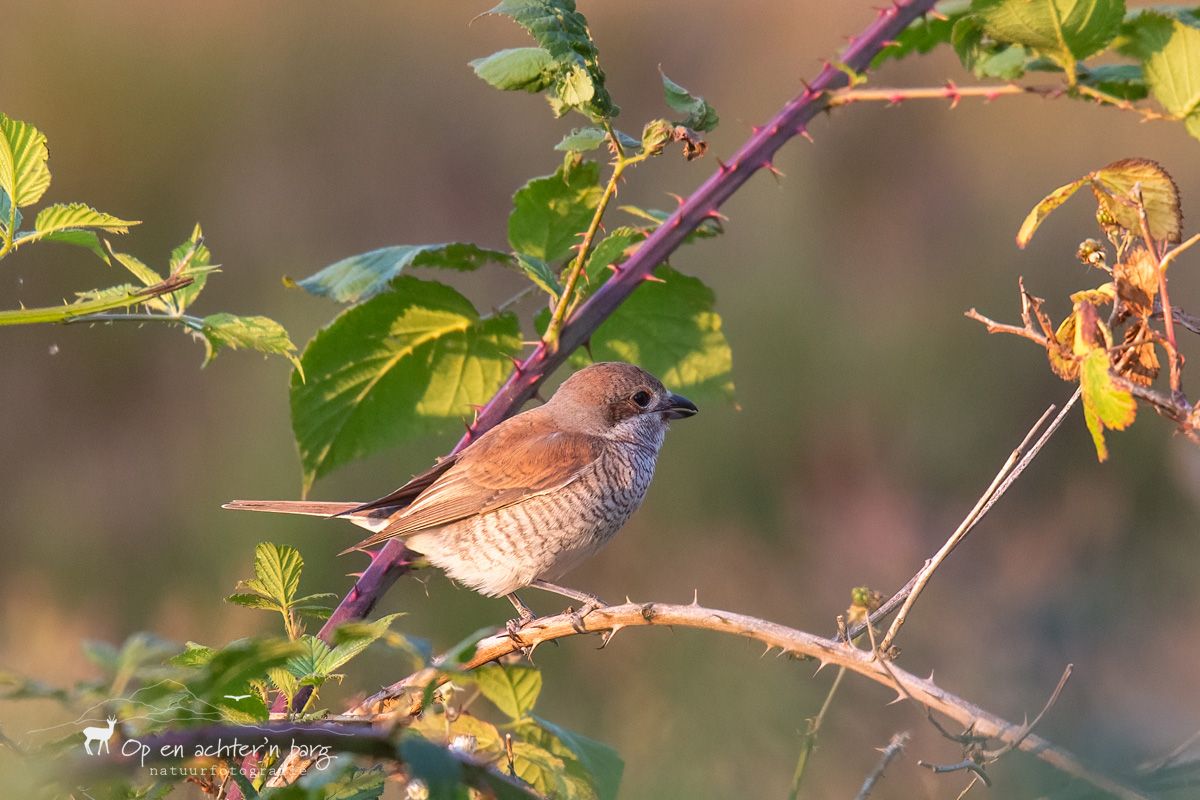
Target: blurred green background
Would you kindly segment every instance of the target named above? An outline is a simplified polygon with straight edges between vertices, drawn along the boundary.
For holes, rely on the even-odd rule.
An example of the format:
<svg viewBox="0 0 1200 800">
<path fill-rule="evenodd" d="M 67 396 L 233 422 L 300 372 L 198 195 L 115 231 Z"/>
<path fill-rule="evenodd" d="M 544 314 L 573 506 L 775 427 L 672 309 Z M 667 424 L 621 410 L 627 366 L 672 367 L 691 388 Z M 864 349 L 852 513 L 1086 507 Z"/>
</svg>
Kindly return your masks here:
<svg viewBox="0 0 1200 800">
<path fill-rule="evenodd" d="M 1186 213 L 1200 199 L 1199 144 L 1177 126 L 1061 100 L 1006 98 L 993 102 L 852 106 L 812 125 L 815 144 L 794 140 L 777 159 L 785 180 L 759 175 L 727 205 L 727 235 L 683 250 L 672 263 L 713 285 L 734 352 L 737 406 L 708 403 L 699 418 L 675 426 L 646 505 L 612 546 L 568 580 L 611 600 L 703 601 L 826 634 L 857 584 L 894 590 L 941 544 L 1039 413 L 1070 395 L 1030 342 L 989 336 L 961 313 L 972 306 L 1000 320 L 1018 316 L 1017 275 L 1061 317 L 1068 292 L 1099 282 L 1073 259 L 1076 243 L 1095 234 L 1090 201 L 1077 198 L 1054 216 L 1024 253 L 1012 241 L 1023 215 L 1047 191 L 1094 168 L 1130 155 L 1158 159 L 1179 181 Z M 469 3 L 130 2 L 7 4 L 0 36 L 0 111 L 35 124 L 50 137 L 51 201 L 82 200 L 125 218 L 143 219 L 122 247 L 155 265 L 200 222 L 223 273 L 209 283 L 196 312 L 263 313 L 282 321 L 301 345 L 339 309 L 280 283 L 352 254 L 389 244 L 466 240 L 503 247 L 510 194 L 527 179 L 555 169 L 554 143 L 582 118 L 554 121 L 539 96 L 496 93 L 473 75 L 466 61 L 525 41 L 518 27 Z M 224 500 L 297 497 L 300 471 L 290 432 L 284 361 L 228 352 L 201 372 L 202 347 L 165 328 L 7 328 L 0 337 L 0 509 L 0 667 L 62 683 L 94 674 L 78 648 L 84 637 L 119 641 L 138 629 L 213 644 L 276 626 L 274 618 L 220 602 L 249 569 L 256 541 L 298 545 L 308 560 L 304 590 L 343 592 L 360 561 L 333 556 L 357 535 L 349 525 L 222 512 Z M 1115 771 L 1171 748 L 1200 726 L 1199 451 L 1144 409 L 1132 431 L 1110 435 L 1111 462 L 1098 465 L 1079 412 L 934 580 L 901 637 L 902 665 L 1013 720 L 1037 711 L 1068 661 L 1077 671 L 1042 733 Z M 629 630 L 601 653 L 585 638 L 537 650 L 545 681 L 540 714 L 617 747 L 626 760 L 624 798 L 783 797 L 807 718 L 815 713 L 834 675 L 695 630 Z M 686 194 L 787 98 L 874 15 L 867 3 L 653 3 L 584 2 L 626 130 L 664 113 L 657 67 L 708 98 L 723 117 L 706 160 L 688 165 L 673 154 L 636 169 L 620 200 L 667 207 L 666 190 Z M 896 730 L 916 737 L 875 797 L 954 797 L 967 779 L 928 774 L 914 760 L 955 761 L 961 754 L 883 687 L 851 677 L 835 704 L 809 771 L 805 797 L 850 797 Z M 400 581 L 379 611 L 406 610 L 403 627 L 443 648 L 511 611 L 430 573 Z M 123 281 L 82 251 L 42 245 L 0 264 L 0 307 L 49 304 L 76 291 Z M 360 462 L 317 484 L 317 499 L 370 499 L 394 488 L 454 443 L 453 433 Z M 913 86 L 968 79 L 949 51 L 886 67 L 874 84 Z M 1033 797 L 1065 781 L 1018 754 L 995 766 L 996 797 Z M 381 652 L 354 664 L 345 688 L 326 691 L 329 704 L 400 677 L 396 658 Z M 11 737 L 71 716 L 51 705 L 0 703 L 0 726 Z M 509 296 L 515 277 L 489 270 L 457 283 L 484 307 Z M 1196 255 L 1174 268 L 1173 301 L 1200 309 Z M 562 604 L 536 593 L 527 598 L 545 612 Z"/>
</svg>

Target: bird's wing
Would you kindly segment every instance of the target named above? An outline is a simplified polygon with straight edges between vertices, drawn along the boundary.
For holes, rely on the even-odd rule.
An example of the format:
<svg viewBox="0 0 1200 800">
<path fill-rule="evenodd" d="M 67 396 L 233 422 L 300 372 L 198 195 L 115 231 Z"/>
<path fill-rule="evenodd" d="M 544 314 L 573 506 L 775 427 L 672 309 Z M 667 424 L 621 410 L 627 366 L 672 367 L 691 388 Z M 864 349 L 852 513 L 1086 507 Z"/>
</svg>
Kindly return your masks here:
<svg viewBox="0 0 1200 800">
<path fill-rule="evenodd" d="M 408 505 L 435 482 L 438 478 L 455 464 L 463 452 L 440 459 L 434 466 L 410 479 L 407 483 L 385 496 L 369 502 L 349 508 L 337 516 L 356 514 L 377 509 L 392 507 L 402 508 Z"/>
<path fill-rule="evenodd" d="M 542 415 L 522 414 L 493 429 L 460 453 L 457 462 L 447 469 L 405 509 L 393 516 L 389 525 L 351 549 L 362 549 L 388 539 L 446 525 L 463 519 L 497 510 L 532 496 L 560 488 L 576 480 L 601 455 L 604 440 L 599 437 L 556 430 Z"/>
</svg>

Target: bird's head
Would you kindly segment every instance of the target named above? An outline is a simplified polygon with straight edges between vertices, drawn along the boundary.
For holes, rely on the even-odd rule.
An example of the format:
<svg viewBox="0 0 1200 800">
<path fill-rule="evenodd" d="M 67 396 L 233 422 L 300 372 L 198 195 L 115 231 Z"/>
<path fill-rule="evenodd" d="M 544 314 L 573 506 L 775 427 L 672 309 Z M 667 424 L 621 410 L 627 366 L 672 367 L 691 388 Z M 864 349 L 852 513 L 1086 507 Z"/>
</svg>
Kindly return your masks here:
<svg viewBox="0 0 1200 800">
<path fill-rule="evenodd" d="M 699 411 L 691 401 L 666 389 L 658 379 L 639 367 L 624 362 L 602 362 L 587 367 L 571 375 L 558 389 L 547 405 L 566 418 L 582 431 L 598 435 L 619 436 L 625 432 L 641 430 L 652 432 L 665 430 L 668 421 L 694 415 Z"/>
</svg>

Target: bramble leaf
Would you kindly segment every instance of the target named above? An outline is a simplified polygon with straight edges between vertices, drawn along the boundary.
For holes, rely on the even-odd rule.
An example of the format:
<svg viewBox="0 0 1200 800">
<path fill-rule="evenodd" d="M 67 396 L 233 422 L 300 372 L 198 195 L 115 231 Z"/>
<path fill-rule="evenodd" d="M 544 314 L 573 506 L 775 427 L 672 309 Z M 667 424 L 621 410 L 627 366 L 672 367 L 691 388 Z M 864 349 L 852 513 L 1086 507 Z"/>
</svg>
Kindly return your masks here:
<svg viewBox="0 0 1200 800">
<path fill-rule="evenodd" d="M 1027 245 L 1038 228 L 1048 215 L 1060 206 L 1085 184 L 1085 179 L 1080 179 L 1059 187 L 1041 200 L 1029 213 L 1019 229 L 1016 239 L 1017 246 L 1023 249 Z"/>
<path fill-rule="evenodd" d="M 533 667 L 516 664 L 489 664 L 475 671 L 473 679 L 485 697 L 490 701 L 502 712 L 514 720 L 524 716 L 534 707 L 542 687 L 542 677 L 540 671 Z"/>
<path fill-rule="evenodd" d="M 719 117 L 713 107 L 702 97 L 692 95 L 688 90 L 671 80 L 660 68 L 660 75 L 662 80 L 666 102 L 668 106 L 677 112 L 688 115 L 682 124 L 686 127 L 699 132 L 706 132 L 715 129 L 719 122 Z"/>
<path fill-rule="evenodd" d="M 468 63 L 480 78 L 495 88 L 506 91 L 540 92 L 553 83 L 558 69 L 555 59 L 548 51 L 540 47 L 524 47 L 502 50 L 482 58 L 473 60 Z"/>
<path fill-rule="evenodd" d="M 128 226 L 141 224 L 137 221 L 125 220 L 96 210 L 82 203 L 51 205 L 41 210 L 35 220 L 35 230 L 19 234 L 14 244 L 21 245 L 41 240 L 62 242 L 87 247 L 104 257 L 95 233 L 90 228 L 116 234 L 128 233 Z"/>
<path fill-rule="evenodd" d="M 1142 59 L 1146 82 L 1155 99 L 1172 115 L 1185 121 L 1186 128 L 1193 137 L 1200 138 L 1200 30 L 1196 26 L 1197 22 L 1194 17 L 1189 25 L 1183 18 L 1145 10 L 1126 26 L 1126 38 L 1121 50 Z"/>
<path fill-rule="evenodd" d="M 204 241 L 203 233 L 200 225 L 196 223 L 189 238 L 174 249 L 170 256 L 168 271 L 170 275 L 180 275 L 193 278 L 193 282 L 170 295 L 170 300 L 181 314 L 198 296 L 204 287 L 209 273 L 220 270 L 211 263 L 211 254 Z"/>
<path fill-rule="evenodd" d="M 585 152 L 597 149 L 605 143 L 607 135 L 603 129 L 595 127 L 575 128 L 568 134 L 555 146 L 555 150 L 571 152 Z"/>
<path fill-rule="evenodd" d="M 506 313 L 482 320 L 470 302 L 453 288 L 403 275 L 395 279 L 393 289 L 345 311 L 311 340 L 300 359 L 308 382 L 294 375 L 290 389 L 293 431 L 301 454 L 305 493 L 314 480 L 342 464 L 418 434 L 447 430 L 470 418 L 472 404 L 485 403 L 510 371 L 509 354 L 520 350 L 520 334 L 515 316 Z"/>
<path fill-rule="evenodd" d="M 328 297 L 338 302 L 357 303 L 368 299 L 380 293 L 408 267 L 448 268 L 463 271 L 472 271 L 490 262 L 505 263 L 510 259 L 508 254 L 479 247 L 469 243 L 441 243 L 436 244 L 391 246 L 345 258 L 298 282 L 298 286 L 313 294 Z"/>
<path fill-rule="evenodd" d="M 623 761 L 615 750 L 608 745 L 566 729 L 536 715 L 531 715 L 536 724 L 563 746 L 569 754 L 573 756 L 588 774 L 598 800 L 616 800 L 624 766 Z M 547 748 L 556 755 L 565 755 L 559 748 L 552 745 Z"/>
<path fill-rule="evenodd" d="M 519 253 L 515 257 L 516 263 L 523 273 L 539 288 L 556 300 L 561 296 L 562 289 L 553 271 L 545 262 L 538 258 Z"/>
<path fill-rule="evenodd" d="M 303 567 L 303 560 L 298 550 L 290 546 L 263 542 L 256 546 L 254 567 L 255 577 L 244 582 L 245 586 L 258 595 L 271 601 L 280 609 L 286 609 L 292 602 L 298 590 L 300 578 Z"/>
<path fill-rule="evenodd" d="M 1181 239 L 1182 217 L 1178 189 L 1174 181 L 1162 166 L 1148 159 L 1132 158 L 1112 163 L 1089 175 L 1096 197 L 1107 212 L 1122 228 L 1140 234 L 1140 217 L 1134 201 L 1134 188 L 1139 186 L 1151 236 L 1157 240 L 1176 243 Z"/>
<path fill-rule="evenodd" d="M 956 3 L 939 3 L 936 7 L 937 15 L 923 15 L 915 20 L 906 28 L 873 59 L 870 69 L 875 69 L 890 59 L 900 60 L 912 54 L 926 54 L 939 45 L 949 43 L 955 23 L 969 13 L 969 3 L 964 0 Z"/>
<path fill-rule="evenodd" d="M 7 229 L 11 219 L 13 231 L 19 230 L 23 220 L 23 216 L 18 209 L 13 209 L 8 193 L 4 188 L 0 187 L 0 230 Z"/>
<path fill-rule="evenodd" d="M 524 28 L 552 58 L 557 67 L 549 100 L 554 113 L 559 116 L 570 110 L 577 110 L 595 120 L 614 117 L 620 112 L 605 88 L 605 75 L 599 65 L 598 51 L 589 31 L 586 18 L 576 10 L 574 0 L 503 0 L 487 13 L 507 15 Z"/>
<path fill-rule="evenodd" d="M 301 381 L 304 375 L 303 366 L 295 355 L 296 349 L 287 332 L 278 322 L 262 316 L 241 316 L 225 313 L 220 313 L 203 317 L 203 328 L 198 333 L 205 345 L 205 365 L 211 362 L 221 348 L 226 347 L 234 350 L 245 348 L 268 354 L 280 355 L 286 358 L 295 366 Z"/>
<path fill-rule="evenodd" d="M 1011 80 L 1021 77 L 1025 73 L 1029 60 L 1029 52 L 1022 45 L 997 42 L 986 37 L 984 29 L 977 17 L 968 15 L 955 22 L 951 32 L 951 44 L 964 67 L 970 70 L 979 78 L 997 78 Z"/>
<path fill-rule="evenodd" d="M 1118 34 L 1125 10 L 1123 0 L 975 0 L 971 8 L 986 34 L 1001 42 L 1018 44 L 1036 51 L 1058 63 L 1074 79 L 1076 62 L 1102 50 Z"/>
<path fill-rule="evenodd" d="M 0 186 L 14 205 L 19 208 L 37 202 L 48 188 L 51 177 L 47 164 L 48 154 L 45 135 L 32 125 L 9 117 L 0 112 Z"/>
<path fill-rule="evenodd" d="M 1103 348 L 1096 348 L 1087 353 L 1081 362 L 1079 375 L 1086 422 L 1096 448 L 1098 460 L 1102 462 L 1107 459 L 1108 453 L 1104 438 L 1104 429 L 1123 430 L 1134 421 L 1136 414 L 1136 402 L 1130 393 L 1116 386 L 1109 371 L 1109 356 Z"/>
<path fill-rule="evenodd" d="M 552 175 L 531 180 L 514 194 L 514 207 L 508 222 L 508 239 L 515 251 L 552 263 L 561 260 L 569 254 L 590 222 L 603 192 L 598 184 L 599 166 L 593 162 L 584 162 L 566 174 L 561 168 Z"/>
</svg>

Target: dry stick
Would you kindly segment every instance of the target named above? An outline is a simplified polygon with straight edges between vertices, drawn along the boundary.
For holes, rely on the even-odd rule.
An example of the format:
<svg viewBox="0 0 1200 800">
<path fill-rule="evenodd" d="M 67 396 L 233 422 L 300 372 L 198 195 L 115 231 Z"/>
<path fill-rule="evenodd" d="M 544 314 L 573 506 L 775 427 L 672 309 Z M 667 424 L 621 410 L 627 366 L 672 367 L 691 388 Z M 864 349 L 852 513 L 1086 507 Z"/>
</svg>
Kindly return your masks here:
<svg viewBox="0 0 1200 800">
<path fill-rule="evenodd" d="M 1056 407 L 1050 406 L 1034 425 L 1019 446 L 1013 450 L 1005 464 L 971 511 L 934 557 L 929 560 L 918 574 L 912 589 L 880 644 L 880 652 L 886 657 L 909 612 L 933 574 L 949 555 L 987 513 L 1040 451 L 1043 445 L 1057 429 L 1078 398 L 1081 391 L 1077 389 L 1047 429 L 1027 452 L 1026 448 Z"/>
<path fill-rule="evenodd" d="M 910 733 L 902 732 L 893 735 L 888 745 L 881 749 L 882 756 L 873 770 L 868 776 L 857 794 L 854 800 L 867 800 L 875 785 L 883 775 L 888 765 L 901 753 L 911 737 Z"/>
<path fill-rule="evenodd" d="M 900 605 L 901 610 L 880 645 L 880 651 L 886 654 L 916 599 L 937 567 L 988 512 L 1035 457 L 1057 429 L 1079 396 L 1079 388 L 1033 445 L 1028 447 L 1031 440 L 1043 426 L 1055 407 L 1050 405 L 1007 460 L 971 511 L 943 546 L 909 581 L 870 616 L 869 623 L 873 624 L 884 618 Z M 856 638 L 868 629 L 868 621 L 856 625 L 847 632 L 848 639 Z"/>
<path fill-rule="evenodd" d="M 751 638 L 791 656 L 813 658 L 825 664 L 837 665 L 893 689 L 897 686 L 918 703 L 953 720 L 977 734 L 1028 753 L 1059 770 L 1124 800 L 1146 799 L 1137 789 L 1088 768 L 1069 752 L 1028 730 L 1028 725 L 1013 724 L 936 685 L 932 680 L 921 678 L 846 643 L 730 611 L 702 607 L 695 603 L 684 605 L 630 602 L 594 610 L 581 620 L 569 613 L 535 619 L 514 637 L 502 632 L 480 640 L 471 659 L 461 669 L 470 670 L 514 653 L 528 652 L 541 644 L 582 633 L 604 633 L 607 640 L 624 628 L 655 626 L 690 627 Z M 399 723 L 421 710 L 424 693 L 430 683 L 447 681 L 450 677 L 434 668 L 427 668 L 362 701 L 350 714 L 375 716 L 382 714 L 396 718 Z"/>
</svg>

